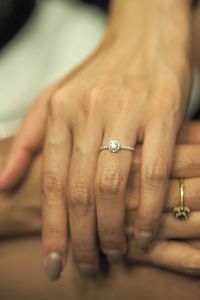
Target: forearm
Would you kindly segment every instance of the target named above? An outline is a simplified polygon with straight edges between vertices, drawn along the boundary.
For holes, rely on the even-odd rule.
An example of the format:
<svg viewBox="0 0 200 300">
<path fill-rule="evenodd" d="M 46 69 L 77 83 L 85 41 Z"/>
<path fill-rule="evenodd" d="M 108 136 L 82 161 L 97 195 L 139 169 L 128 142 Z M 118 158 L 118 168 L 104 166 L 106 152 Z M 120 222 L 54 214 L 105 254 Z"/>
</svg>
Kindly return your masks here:
<svg viewBox="0 0 200 300">
<path fill-rule="evenodd" d="M 135 0 L 113 0 L 111 7 L 110 17 L 108 22 L 107 31 L 121 41 L 127 42 L 123 47 L 133 47 L 140 48 L 137 46 L 147 42 L 152 43 L 152 38 L 159 39 L 168 47 L 184 47 L 186 52 L 188 51 L 188 43 L 191 27 L 191 22 L 192 10 L 190 1 L 186 0 L 179 0 L 175 1 L 171 0 L 151 0 L 153 1 L 143 0 L 139 1 Z"/>
<path fill-rule="evenodd" d="M 180 0 L 176 1 L 172 0 L 154 0 L 150 1 L 144 0 L 139 1 L 135 0 L 132 1 L 128 0 L 112 0 L 111 11 L 107 29 L 107 36 L 114 40 L 113 60 L 117 60 L 117 66 L 120 66 L 120 62 L 124 67 L 125 59 L 132 73 L 138 72 L 138 66 L 143 69 L 148 70 L 150 69 L 158 57 L 162 57 L 164 61 L 175 69 L 179 75 L 183 70 L 190 59 L 191 20 L 192 10 L 190 1 L 186 0 Z"/>
</svg>

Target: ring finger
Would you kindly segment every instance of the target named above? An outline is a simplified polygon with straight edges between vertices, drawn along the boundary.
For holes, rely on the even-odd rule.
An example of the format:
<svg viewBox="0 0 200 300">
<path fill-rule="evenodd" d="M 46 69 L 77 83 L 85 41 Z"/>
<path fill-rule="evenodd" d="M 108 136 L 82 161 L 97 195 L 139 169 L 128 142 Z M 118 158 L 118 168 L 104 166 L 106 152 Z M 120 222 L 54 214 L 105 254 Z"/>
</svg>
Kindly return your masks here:
<svg viewBox="0 0 200 300">
<path fill-rule="evenodd" d="M 161 223 L 159 228 L 158 237 L 167 238 L 193 238 L 199 236 L 200 232 L 197 228 L 200 228 L 200 223 L 199 219 L 200 215 L 200 203 L 199 199 L 200 187 L 200 178 L 193 178 L 185 180 L 185 204 L 190 207 L 191 212 L 189 217 L 187 221 L 182 222 L 174 217 L 173 212 L 173 208 L 179 204 L 179 181 L 174 179 L 169 181 L 166 200 L 164 208 L 164 212 L 161 217 Z M 136 213 L 137 205 L 138 200 L 134 199 L 131 203 L 130 198 L 129 200 L 126 213 L 126 234 L 130 237 L 134 238 L 134 222 Z M 127 196 L 130 197 L 128 198 L 137 196 L 137 187 L 134 191 L 134 186 L 132 195 Z M 136 176 L 134 183 L 137 186 L 137 181 L 139 181 Z"/>
<path fill-rule="evenodd" d="M 97 211 L 98 231 L 102 250 L 107 256 L 110 262 L 118 262 L 126 252 L 126 243 L 124 223 L 125 211 L 125 200 L 126 188 L 132 160 L 133 153 L 129 150 L 119 150 L 119 152 L 113 153 L 107 150 L 105 150 L 100 152 L 97 169 L 95 184 L 95 190 Z M 104 137 L 103 144 L 107 144 L 112 138 L 119 139 L 120 142 L 124 142 L 128 145 L 135 145 L 136 139 L 136 130 L 124 128 L 111 128 L 105 133 Z"/>
</svg>

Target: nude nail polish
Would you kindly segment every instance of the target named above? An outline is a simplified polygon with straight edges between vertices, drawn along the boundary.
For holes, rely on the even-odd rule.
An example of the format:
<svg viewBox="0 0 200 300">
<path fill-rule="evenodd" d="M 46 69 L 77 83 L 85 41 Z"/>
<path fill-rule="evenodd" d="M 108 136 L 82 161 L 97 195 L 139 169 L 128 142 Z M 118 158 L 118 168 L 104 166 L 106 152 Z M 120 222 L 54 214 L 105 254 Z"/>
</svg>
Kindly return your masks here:
<svg viewBox="0 0 200 300">
<path fill-rule="evenodd" d="M 109 263 L 114 264 L 120 263 L 122 262 L 124 257 L 123 258 L 123 254 L 121 250 L 115 249 L 105 249 L 105 253 L 109 262 Z"/>
<path fill-rule="evenodd" d="M 109 263 L 113 264 L 117 264 L 122 263 L 124 258 L 123 255 L 119 254 L 120 255 L 107 255 L 107 260 L 108 258 Z"/>
<path fill-rule="evenodd" d="M 141 231 L 137 237 L 136 241 L 137 241 L 138 246 L 143 250 L 145 251 L 147 250 L 152 238 L 152 233 L 150 232 L 145 231 Z"/>
<path fill-rule="evenodd" d="M 80 264 L 79 265 L 79 269 L 82 275 L 90 277 L 93 276 L 97 275 L 98 269 L 98 267 L 94 265 L 90 264 L 82 263 Z"/>
<path fill-rule="evenodd" d="M 57 280 L 60 276 L 60 274 L 62 271 L 62 258 L 61 254 L 60 254 L 56 252 L 50 252 L 47 259 L 47 269 L 46 267 L 50 280 L 53 281 Z"/>
</svg>

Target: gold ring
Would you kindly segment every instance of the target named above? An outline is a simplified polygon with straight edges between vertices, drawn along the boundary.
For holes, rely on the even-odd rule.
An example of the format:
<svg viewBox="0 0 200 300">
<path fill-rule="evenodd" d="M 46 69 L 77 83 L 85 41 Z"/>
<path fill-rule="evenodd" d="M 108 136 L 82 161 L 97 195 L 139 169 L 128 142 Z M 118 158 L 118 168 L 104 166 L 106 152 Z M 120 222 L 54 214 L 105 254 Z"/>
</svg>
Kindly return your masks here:
<svg viewBox="0 0 200 300">
<path fill-rule="evenodd" d="M 173 213 L 175 217 L 176 218 L 180 220 L 187 220 L 189 216 L 190 212 L 190 211 L 189 207 L 185 206 L 185 186 L 184 181 L 183 179 L 179 179 L 179 183 L 180 205 L 175 207 L 174 206 Z"/>
</svg>

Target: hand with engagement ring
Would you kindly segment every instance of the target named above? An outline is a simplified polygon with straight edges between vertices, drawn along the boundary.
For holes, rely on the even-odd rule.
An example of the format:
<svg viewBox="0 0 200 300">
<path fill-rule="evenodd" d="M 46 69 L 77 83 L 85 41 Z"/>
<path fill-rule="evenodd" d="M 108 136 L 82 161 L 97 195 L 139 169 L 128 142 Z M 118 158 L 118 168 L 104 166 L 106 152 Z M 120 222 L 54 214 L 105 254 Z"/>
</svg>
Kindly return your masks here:
<svg viewBox="0 0 200 300">
<path fill-rule="evenodd" d="M 92 55 L 67 77 L 53 85 L 39 97 L 14 141 L 5 166 L 0 176 L 0 189 L 6 189 L 16 184 L 26 173 L 35 152 L 43 146 L 42 184 L 43 230 L 43 248 L 45 260 L 54 253 L 61 257 L 64 264 L 68 246 L 68 234 L 69 228 L 75 257 L 81 269 L 98 267 L 97 241 L 99 241 L 103 252 L 109 258 L 126 255 L 127 245 L 124 223 L 126 206 L 124 201 L 132 163 L 137 143 L 143 143 L 140 186 L 141 191 L 134 229 L 135 240 L 141 248 L 146 248 L 152 241 L 159 227 L 167 189 L 168 179 L 172 165 L 175 142 L 185 114 L 190 86 L 191 65 L 189 52 L 191 41 L 189 37 L 191 12 L 187 1 L 169 1 L 156 3 L 152 1 L 126 1 L 113 1 L 111 18 L 105 38 L 94 54 Z M 154 26 L 156 21 L 161 26 Z M 144 13 L 146 21 L 143 25 Z M 115 22 L 118 17 L 121 22 Z"/>
<path fill-rule="evenodd" d="M 157 236 L 154 242 L 147 251 L 140 251 L 135 242 L 134 237 L 134 218 L 139 202 L 139 186 L 141 151 L 141 145 L 136 149 L 131 169 L 131 174 L 127 188 L 125 225 L 128 244 L 127 254 L 124 258 L 126 262 L 134 263 L 133 267 L 129 266 L 129 276 L 131 276 L 130 271 L 135 268 L 135 263 L 149 264 L 166 268 L 189 275 L 199 275 L 200 271 L 200 257 L 199 253 L 200 239 L 200 203 L 199 198 L 200 176 L 200 125 L 189 123 L 182 132 L 175 149 L 175 158 L 167 189 L 167 195 L 163 212 L 161 218 L 161 225 Z M 35 235 L 39 233 L 41 229 L 40 200 L 39 202 L 40 186 L 39 174 L 41 167 L 41 154 L 36 156 L 35 160 L 30 169 L 27 178 L 19 184 L 17 190 L 15 189 L 7 193 L 0 193 L 0 237 L 8 237 L 30 235 Z M 184 178 L 185 191 L 184 194 L 184 201 L 190 207 L 191 211 L 189 219 L 184 222 L 180 221 L 173 217 L 173 209 L 181 199 L 179 177 Z M 46 267 L 51 280 L 55 280 L 59 278 L 62 266 L 58 256 L 54 254 L 53 263 L 50 267 L 46 262 Z M 11 141 L 0 142 L 0 168 L 6 155 L 8 147 Z M 74 265 L 74 262 L 70 263 L 72 258 L 70 254 L 68 261 L 70 265 Z M 137 277 L 134 272 L 131 280 L 135 281 Z M 112 262 L 117 262 L 118 257 L 112 257 Z M 68 267 L 63 276 L 70 272 L 70 267 Z M 95 275 L 87 270 L 87 275 Z M 99 276 L 101 273 L 101 266 L 99 266 Z M 110 276 L 106 279 L 110 280 Z"/>
<path fill-rule="evenodd" d="M 125 145 L 120 144 L 120 142 L 116 140 L 112 140 L 106 145 L 102 145 L 100 148 L 100 150 L 108 150 L 113 153 L 115 153 L 119 151 L 120 149 L 122 150 L 126 150 L 135 151 L 135 147 L 131 146 Z"/>
</svg>

